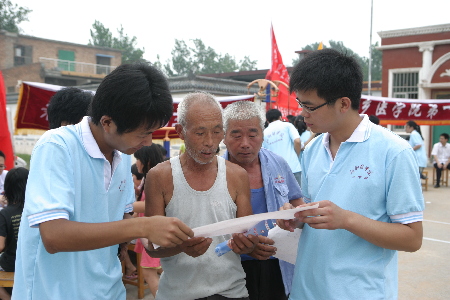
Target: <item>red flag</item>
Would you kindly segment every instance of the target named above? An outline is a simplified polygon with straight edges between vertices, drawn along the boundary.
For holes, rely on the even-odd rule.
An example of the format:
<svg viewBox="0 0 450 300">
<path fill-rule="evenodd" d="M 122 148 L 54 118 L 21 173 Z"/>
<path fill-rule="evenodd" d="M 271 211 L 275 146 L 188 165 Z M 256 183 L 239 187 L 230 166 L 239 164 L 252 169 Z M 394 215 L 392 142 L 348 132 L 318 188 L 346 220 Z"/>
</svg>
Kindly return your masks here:
<svg viewBox="0 0 450 300">
<path fill-rule="evenodd" d="M 271 25 L 272 60 L 272 65 L 265 78 L 272 81 L 279 81 L 289 85 L 290 76 L 284 64 L 283 63 L 281 55 L 278 48 L 273 28 Z M 276 104 L 271 106 L 278 109 L 282 112 L 283 116 L 292 115 L 297 115 L 301 112 L 295 99 L 295 95 L 289 95 L 289 89 L 282 84 L 279 84 L 278 87 L 279 88 L 278 97 L 275 98 Z"/>
<path fill-rule="evenodd" d="M 10 131 L 8 126 L 6 104 L 6 95 L 3 76 L 0 70 L 0 150 L 4 153 L 6 158 L 5 163 L 5 169 L 8 170 L 14 168 L 14 157 Z"/>
<path fill-rule="evenodd" d="M 59 86 L 39 83 L 22 82 L 17 108 L 16 130 L 20 131 L 22 129 L 31 129 L 48 130 L 49 126 L 47 114 L 47 109 L 50 98 L 60 89 L 63 87 Z"/>
</svg>

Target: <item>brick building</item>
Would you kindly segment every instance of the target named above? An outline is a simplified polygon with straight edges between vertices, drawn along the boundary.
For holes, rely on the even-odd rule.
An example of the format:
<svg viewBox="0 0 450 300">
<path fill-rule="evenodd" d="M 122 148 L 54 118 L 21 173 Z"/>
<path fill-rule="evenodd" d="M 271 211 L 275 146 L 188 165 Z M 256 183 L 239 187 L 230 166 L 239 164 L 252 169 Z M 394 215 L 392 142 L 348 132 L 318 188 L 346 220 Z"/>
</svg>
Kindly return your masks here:
<svg viewBox="0 0 450 300">
<path fill-rule="evenodd" d="M 39 82 L 65 86 L 77 86 L 98 83 L 117 66 L 121 64 L 122 54 L 120 50 L 108 48 L 77 44 L 40 38 L 8 32 L 4 30 L 0 30 L 0 69 L 3 74 L 7 94 L 17 92 L 16 88 L 19 81 L 26 81 Z"/>
<path fill-rule="evenodd" d="M 450 24 L 437 25 L 396 30 L 384 31 L 378 33 L 381 38 L 381 45 L 378 49 L 383 51 L 382 74 L 382 96 L 385 97 L 415 99 L 450 99 Z M 422 133 L 428 146 L 427 153 L 430 153 L 432 145 L 439 141 L 439 135 L 443 132 L 450 133 L 450 126 L 422 126 Z M 392 128 L 398 132 L 403 130 L 402 126 Z"/>
</svg>

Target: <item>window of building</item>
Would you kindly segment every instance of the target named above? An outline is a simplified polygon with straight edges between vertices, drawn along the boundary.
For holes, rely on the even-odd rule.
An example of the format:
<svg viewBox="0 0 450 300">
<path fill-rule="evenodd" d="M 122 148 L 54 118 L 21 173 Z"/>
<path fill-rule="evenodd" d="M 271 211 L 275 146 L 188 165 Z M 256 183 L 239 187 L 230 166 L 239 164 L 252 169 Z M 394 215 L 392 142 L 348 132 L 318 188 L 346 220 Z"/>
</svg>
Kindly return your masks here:
<svg viewBox="0 0 450 300">
<path fill-rule="evenodd" d="M 96 65 L 97 63 L 96 70 L 96 74 L 104 74 L 106 75 L 110 73 L 112 69 L 111 66 L 111 59 L 114 56 L 102 54 L 96 54 Z"/>
<path fill-rule="evenodd" d="M 394 73 L 393 76 L 392 94 L 394 98 L 418 99 L 418 80 L 419 76 L 418 72 L 407 72 L 405 73 Z"/>
<path fill-rule="evenodd" d="M 16 45 L 14 47 L 14 66 L 19 66 L 32 63 L 32 46 Z"/>
</svg>

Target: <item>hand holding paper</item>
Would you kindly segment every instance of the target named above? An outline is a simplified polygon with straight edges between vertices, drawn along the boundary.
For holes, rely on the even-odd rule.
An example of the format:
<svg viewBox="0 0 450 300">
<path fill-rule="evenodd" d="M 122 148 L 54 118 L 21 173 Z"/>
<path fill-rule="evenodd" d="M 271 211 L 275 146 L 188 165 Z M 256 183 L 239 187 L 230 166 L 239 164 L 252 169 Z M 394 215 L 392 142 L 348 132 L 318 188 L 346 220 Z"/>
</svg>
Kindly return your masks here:
<svg viewBox="0 0 450 300">
<path fill-rule="evenodd" d="M 297 207 L 292 209 L 278 211 L 246 216 L 244 217 L 227 220 L 215 223 L 202 226 L 192 229 L 195 237 L 212 237 L 221 235 L 246 232 L 249 228 L 253 228 L 257 223 L 264 220 L 275 219 L 286 219 L 284 220 L 294 219 L 297 212 L 311 209 L 318 208 L 318 204 L 314 205 Z"/>
</svg>

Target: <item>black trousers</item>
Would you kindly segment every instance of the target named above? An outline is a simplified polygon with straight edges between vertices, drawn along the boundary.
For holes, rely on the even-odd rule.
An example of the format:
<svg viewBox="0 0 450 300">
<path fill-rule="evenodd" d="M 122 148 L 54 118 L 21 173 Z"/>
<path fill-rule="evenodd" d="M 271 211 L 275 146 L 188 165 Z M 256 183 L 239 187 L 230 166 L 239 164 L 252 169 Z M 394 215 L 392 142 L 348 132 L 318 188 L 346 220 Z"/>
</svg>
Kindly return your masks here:
<svg viewBox="0 0 450 300">
<path fill-rule="evenodd" d="M 438 166 L 437 163 L 434 163 L 434 167 L 436 168 L 436 180 L 437 178 L 436 184 L 439 185 L 440 185 L 441 173 L 442 175 L 443 168 L 440 163 L 438 168 Z M 448 166 L 447 164 L 447 169 L 449 169 L 450 171 L 450 163 Z"/>
<path fill-rule="evenodd" d="M 242 265 L 246 275 L 246 286 L 248 290 L 250 300 L 287 300 L 278 259 L 271 259 L 267 260 L 254 260 L 242 261 Z"/>
</svg>

